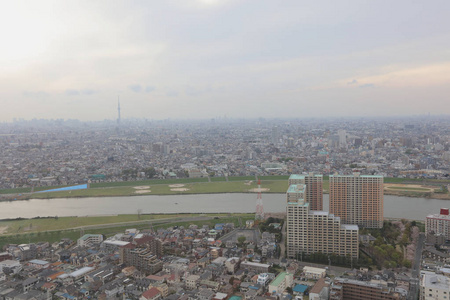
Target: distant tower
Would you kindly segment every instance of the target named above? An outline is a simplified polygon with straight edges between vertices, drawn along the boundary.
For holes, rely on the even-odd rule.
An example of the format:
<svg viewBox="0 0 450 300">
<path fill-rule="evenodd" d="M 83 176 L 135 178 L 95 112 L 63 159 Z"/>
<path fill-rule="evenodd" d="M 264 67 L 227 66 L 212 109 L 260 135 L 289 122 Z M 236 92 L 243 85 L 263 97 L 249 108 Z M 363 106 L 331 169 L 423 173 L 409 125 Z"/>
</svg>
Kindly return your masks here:
<svg viewBox="0 0 450 300">
<path fill-rule="evenodd" d="M 259 179 L 258 181 L 258 191 L 256 205 L 256 210 L 255 219 L 258 220 L 264 220 L 264 211 L 262 199 L 261 188 L 261 184 Z"/>
<path fill-rule="evenodd" d="M 120 109 L 120 100 L 118 95 L 118 116 L 117 123 L 119 126 L 121 118 Z"/>
<path fill-rule="evenodd" d="M 330 151 L 328 147 L 328 144 L 326 144 L 326 157 L 325 170 L 325 174 L 327 174 L 327 175 L 331 173 L 330 159 L 329 155 Z"/>
</svg>

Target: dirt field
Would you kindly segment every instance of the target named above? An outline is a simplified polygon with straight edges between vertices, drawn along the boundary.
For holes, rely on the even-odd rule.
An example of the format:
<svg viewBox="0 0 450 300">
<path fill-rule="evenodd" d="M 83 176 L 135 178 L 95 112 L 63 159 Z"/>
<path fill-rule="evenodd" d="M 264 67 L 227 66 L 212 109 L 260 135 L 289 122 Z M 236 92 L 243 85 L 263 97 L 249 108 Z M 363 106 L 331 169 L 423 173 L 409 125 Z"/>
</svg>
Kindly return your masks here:
<svg viewBox="0 0 450 300">
<path fill-rule="evenodd" d="M 386 190 L 399 191 L 408 191 L 427 192 L 433 192 L 435 189 L 435 187 L 416 184 L 401 184 L 385 183 L 384 185 L 384 189 Z"/>
<path fill-rule="evenodd" d="M 169 186 L 169 187 L 174 188 L 180 188 L 186 186 L 183 184 L 172 184 L 170 185 Z"/>
<path fill-rule="evenodd" d="M 137 186 L 135 187 L 134 188 L 134 189 L 141 190 L 151 189 L 150 188 L 150 186 Z"/>
<path fill-rule="evenodd" d="M 151 193 L 151 190 L 145 189 L 141 190 L 139 190 L 135 191 L 136 194 L 140 194 Z"/>
<path fill-rule="evenodd" d="M 266 192 L 271 190 L 268 188 L 264 188 L 258 189 L 260 188 L 253 188 L 255 189 L 250 189 L 249 192 L 256 192 L 254 193 L 259 192 Z"/>
</svg>

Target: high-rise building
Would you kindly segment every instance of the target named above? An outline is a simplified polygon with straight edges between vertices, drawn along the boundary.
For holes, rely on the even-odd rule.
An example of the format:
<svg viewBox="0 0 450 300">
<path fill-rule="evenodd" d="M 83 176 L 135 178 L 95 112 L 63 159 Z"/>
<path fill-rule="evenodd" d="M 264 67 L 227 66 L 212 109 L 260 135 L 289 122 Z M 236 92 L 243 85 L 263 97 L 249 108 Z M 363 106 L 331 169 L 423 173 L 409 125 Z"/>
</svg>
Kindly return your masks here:
<svg viewBox="0 0 450 300">
<path fill-rule="evenodd" d="M 297 258 L 300 253 L 305 253 L 307 254 L 320 252 L 330 254 L 334 254 L 343 256 L 348 255 L 357 259 L 359 248 L 358 233 L 359 231 L 358 226 L 341 224 L 340 218 L 323 211 L 310 211 L 310 203 L 306 202 L 304 198 L 306 193 L 306 185 L 290 185 L 286 195 L 287 199 L 287 217 L 286 221 L 287 231 L 286 237 L 287 241 L 287 256 L 290 258 Z"/>
<path fill-rule="evenodd" d="M 354 224 L 362 227 L 371 228 L 382 228 L 383 224 L 383 203 L 384 199 L 383 188 L 383 177 L 379 176 L 363 175 L 355 174 L 350 176 L 334 175 L 330 175 L 329 180 L 330 212 L 331 213 L 341 218 L 341 221 L 346 224 Z"/>
<path fill-rule="evenodd" d="M 439 214 L 428 215 L 426 218 L 426 224 L 425 231 L 427 235 L 433 233 L 436 235 L 442 235 L 448 239 L 450 239 L 450 218 L 449 209 L 447 208 L 442 208 Z"/>
<path fill-rule="evenodd" d="M 342 148 L 347 148 L 347 134 L 345 130 L 338 130 L 339 143 L 339 147 Z"/>
<path fill-rule="evenodd" d="M 272 126 L 271 139 L 271 143 L 276 144 L 278 144 L 280 139 L 280 135 L 279 128 L 278 126 L 274 126 L 273 128 Z"/>
<path fill-rule="evenodd" d="M 323 210 L 323 175 L 313 174 L 315 173 L 310 173 L 307 175 L 303 175 L 293 174 L 288 178 L 289 185 L 297 184 L 302 185 L 306 185 L 306 189 L 305 200 L 306 202 L 310 203 L 310 210 Z"/>
</svg>

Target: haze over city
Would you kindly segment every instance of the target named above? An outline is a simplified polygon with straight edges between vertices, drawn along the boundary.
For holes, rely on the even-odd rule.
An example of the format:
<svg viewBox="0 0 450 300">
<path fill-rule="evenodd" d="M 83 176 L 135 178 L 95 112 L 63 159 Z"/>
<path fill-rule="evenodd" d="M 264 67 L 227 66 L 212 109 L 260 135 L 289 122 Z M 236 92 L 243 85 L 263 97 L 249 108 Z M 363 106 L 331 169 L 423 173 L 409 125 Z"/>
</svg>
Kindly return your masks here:
<svg viewBox="0 0 450 300">
<path fill-rule="evenodd" d="M 237 118 L 282 118 L 372 116 L 395 116 L 449 113 L 448 96 L 450 89 L 450 45 L 448 12 L 450 5 L 449 1 L 375 1 L 364 3 L 357 1 L 282 1 L 229 1 L 199 0 L 195 1 L 127 1 L 13 1 L 3 3 L 0 17 L 2 44 L 0 51 L 0 121 L 19 119 L 79 119 L 85 121 L 117 118 L 117 97 L 121 98 L 122 118 L 173 119 L 198 119 L 224 117 Z"/>
</svg>

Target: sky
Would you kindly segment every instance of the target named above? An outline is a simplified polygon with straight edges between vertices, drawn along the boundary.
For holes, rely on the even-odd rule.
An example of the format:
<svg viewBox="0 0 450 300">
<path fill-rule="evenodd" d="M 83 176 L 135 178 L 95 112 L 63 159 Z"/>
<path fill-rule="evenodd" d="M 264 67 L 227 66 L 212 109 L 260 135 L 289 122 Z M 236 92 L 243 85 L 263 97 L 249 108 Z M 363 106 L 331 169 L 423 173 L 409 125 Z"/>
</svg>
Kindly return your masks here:
<svg viewBox="0 0 450 300">
<path fill-rule="evenodd" d="M 172 119 L 251 118 L 279 118 L 400 116 L 423 114 L 450 114 L 450 1 L 396 0 L 340 0 L 294 1 L 249 0 L 80 1 L 79 0 L 2 1 L 0 16 L 0 122 L 16 119 L 75 119 L 91 121 L 117 118 L 117 101 L 120 96 L 121 118 Z"/>
</svg>

